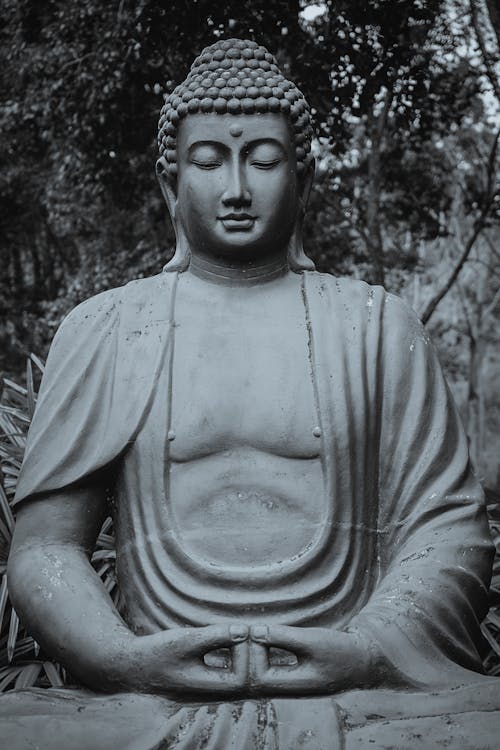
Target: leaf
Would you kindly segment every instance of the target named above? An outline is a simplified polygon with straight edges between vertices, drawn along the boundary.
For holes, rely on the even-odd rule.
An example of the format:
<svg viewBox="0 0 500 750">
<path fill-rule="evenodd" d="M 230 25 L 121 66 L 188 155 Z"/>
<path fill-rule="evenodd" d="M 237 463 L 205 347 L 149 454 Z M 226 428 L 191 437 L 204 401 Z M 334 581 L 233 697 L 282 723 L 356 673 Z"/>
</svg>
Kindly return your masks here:
<svg viewBox="0 0 500 750">
<path fill-rule="evenodd" d="M 43 362 L 38 356 L 33 353 L 30 353 L 30 358 L 38 368 L 42 374 L 43 374 L 45 370 L 45 366 Z"/>
<path fill-rule="evenodd" d="M 16 392 L 24 396 L 28 395 L 26 389 L 20 386 L 14 382 L 9 379 L 5 378 L 3 380 L 4 384 Z"/>
<path fill-rule="evenodd" d="M 0 670 L 0 693 L 4 692 L 7 688 L 15 679 L 19 673 L 21 668 L 18 666 L 10 666 Z"/>
<path fill-rule="evenodd" d="M 34 653 L 36 657 L 37 654 L 34 648 L 34 643 L 33 639 L 29 636 L 16 640 L 13 660 L 18 660 L 27 655 L 31 655 Z"/>
<path fill-rule="evenodd" d="M 15 690 L 34 686 L 43 668 L 43 663 L 35 662 L 22 667 L 15 681 Z"/>
<path fill-rule="evenodd" d="M 0 409 L 0 430 L 9 442 L 20 447 L 24 448 L 26 440 L 26 432 L 18 429 L 8 414 L 7 414 Z"/>
<path fill-rule="evenodd" d="M 107 517 L 104 522 L 102 526 L 101 531 L 99 537 L 103 536 L 110 535 L 110 532 L 112 532 L 112 519 L 111 517 Z M 110 536 L 110 538 L 114 538 L 112 537 Z"/>
<path fill-rule="evenodd" d="M 15 524 L 14 517 L 6 494 L 1 481 L 0 482 L 0 512 L 2 516 L 2 519 L 8 530 L 11 536 L 13 532 Z"/>
<path fill-rule="evenodd" d="M 109 534 L 105 534 L 101 532 L 98 537 L 96 545 L 100 548 L 110 550 L 115 550 L 115 541 L 114 536 Z"/>
<path fill-rule="evenodd" d="M 28 415 L 21 411 L 18 407 L 14 407 L 8 406 L 4 404 L 0 404 L 0 408 L 3 412 L 12 416 L 28 424 L 29 424 L 31 420 Z"/>
<path fill-rule="evenodd" d="M 499 658 L 500 656 L 500 643 L 498 643 L 485 625 L 483 624 L 481 627 L 482 634 L 488 642 L 492 649 Z"/>
<path fill-rule="evenodd" d="M 0 632 L 3 631 L 3 626 L 6 606 L 8 599 L 7 577 L 5 573 L 2 577 L 0 588 Z"/>
<path fill-rule="evenodd" d="M 13 659 L 16 642 L 18 634 L 19 626 L 19 619 L 17 614 L 13 608 L 12 608 L 10 620 L 8 637 L 7 644 L 7 656 L 9 664 Z"/>
<path fill-rule="evenodd" d="M 490 611 L 485 619 L 490 622 L 494 625 L 500 630 L 500 616 L 494 612 L 490 610 Z"/>
<path fill-rule="evenodd" d="M 45 661 L 43 664 L 43 667 L 47 676 L 52 687 L 61 687 L 65 684 L 55 664 L 49 661 Z"/>
<path fill-rule="evenodd" d="M 28 358 L 26 368 L 27 394 L 28 413 L 31 420 L 35 410 L 35 404 L 36 404 L 34 392 L 33 373 L 31 360 Z"/>
<path fill-rule="evenodd" d="M 93 553 L 92 558 L 92 564 L 102 560 L 105 560 L 109 562 L 116 559 L 116 553 L 114 549 L 108 549 L 110 548 L 106 549 L 97 550 Z"/>
<path fill-rule="evenodd" d="M 8 543 L 10 543 L 11 537 L 11 533 L 3 521 L 1 517 L 0 520 L 0 533 L 6 541 Z"/>
<path fill-rule="evenodd" d="M 100 578 L 104 578 L 105 575 L 111 566 L 113 564 L 109 562 L 104 562 L 97 570 L 97 574 Z"/>
</svg>

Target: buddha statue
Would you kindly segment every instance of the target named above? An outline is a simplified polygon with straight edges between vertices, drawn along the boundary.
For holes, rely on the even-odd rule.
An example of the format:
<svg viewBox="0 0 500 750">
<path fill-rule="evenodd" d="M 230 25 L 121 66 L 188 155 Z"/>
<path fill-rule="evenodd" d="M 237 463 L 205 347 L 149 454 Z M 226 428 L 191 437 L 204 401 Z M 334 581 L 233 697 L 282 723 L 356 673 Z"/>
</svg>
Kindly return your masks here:
<svg viewBox="0 0 500 750">
<path fill-rule="evenodd" d="M 272 54 L 254 42 L 232 39 L 211 44 L 195 61 L 185 81 L 166 98 L 160 119 L 158 177 L 176 233 L 176 252 L 160 274 L 95 296 L 74 309 L 60 327 L 50 351 L 16 495 L 17 522 L 7 574 L 14 607 L 37 641 L 75 676 L 82 688 L 14 691 L 0 699 L 0 737 L 8 748 L 179 750 L 369 748 L 494 748 L 500 732 L 500 695 L 497 679 L 482 675 L 480 621 L 485 614 L 493 553 L 481 490 L 470 468 L 466 439 L 428 334 L 406 304 L 380 287 L 316 272 L 302 246 L 302 223 L 314 170 L 309 107 L 299 89 L 282 75 Z M 117 611 L 88 560 L 108 507 L 109 488 L 116 535 L 116 568 L 122 603 Z"/>
</svg>

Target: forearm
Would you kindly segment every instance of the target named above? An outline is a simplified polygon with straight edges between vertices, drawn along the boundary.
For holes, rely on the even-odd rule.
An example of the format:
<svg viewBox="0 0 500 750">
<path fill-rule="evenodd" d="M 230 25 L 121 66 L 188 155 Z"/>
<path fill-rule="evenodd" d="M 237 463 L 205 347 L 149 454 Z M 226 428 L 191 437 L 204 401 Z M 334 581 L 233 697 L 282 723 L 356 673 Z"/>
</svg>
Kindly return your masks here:
<svg viewBox="0 0 500 750">
<path fill-rule="evenodd" d="M 126 687 L 127 677 L 123 672 L 123 656 L 128 653 L 132 655 L 134 643 L 138 640 L 122 620 L 84 551 L 68 544 L 39 544 L 33 543 L 13 550 L 8 564 L 8 586 L 13 605 L 29 631 L 45 650 L 85 684 L 95 689 L 108 690 Z"/>
</svg>

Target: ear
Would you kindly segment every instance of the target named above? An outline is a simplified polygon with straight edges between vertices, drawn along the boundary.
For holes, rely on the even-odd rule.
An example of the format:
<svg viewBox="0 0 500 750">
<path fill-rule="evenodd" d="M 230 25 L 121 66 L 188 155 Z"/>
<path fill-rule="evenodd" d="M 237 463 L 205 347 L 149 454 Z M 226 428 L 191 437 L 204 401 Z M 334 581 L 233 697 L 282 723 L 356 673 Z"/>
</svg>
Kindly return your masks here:
<svg viewBox="0 0 500 750">
<path fill-rule="evenodd" d="M 156 163 L 156 173 L 164 199 L 167 205 L 176 238 L 176 246 L 174 254 L 164 267 L 163 271 L 185 271 L 189 265 L 191 253 L 185 232 L 181 221 L 177 211 L 177 186 L 175 178 L 172 174 L 164 157 L 162 155 Z"/>
<path fill-rule="evenodd" d="M 305 170 L 298 179 L 299 204 L 294 228 L 291 236 L 289 242 L 287 254 L 289 267 L 292 271 L 299 272 L 306 270 L 315 270 L 315 266 L 312 260 L 305 255 L 303 247 L 302 227 L 306 209 L 308 203 L 315 172 L 315 161 L 311 155 L 307 162 Z"/>
<path fill-rule="evenodd" d="M 177 201 L 176 188 L 176 182 L 174 177 L 169 172 L 168 164 L 164 156 L 161 156 L 156 163 L 156 173 L 162 194 L 167 205 L 170 216 L 173 224 L 175 224 L 176 205 Z"/>
</svg>

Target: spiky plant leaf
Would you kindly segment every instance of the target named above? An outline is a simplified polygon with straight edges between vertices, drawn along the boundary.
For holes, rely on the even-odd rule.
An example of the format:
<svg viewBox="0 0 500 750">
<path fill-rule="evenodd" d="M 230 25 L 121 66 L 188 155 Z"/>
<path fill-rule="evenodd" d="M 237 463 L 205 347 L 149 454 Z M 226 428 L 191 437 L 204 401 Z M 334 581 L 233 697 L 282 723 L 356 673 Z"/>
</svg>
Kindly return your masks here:
<svg viewBox="0 0 500 750">
<path fill-rule="evenodd" d="M 14 684 L 17 677 L 24 667 L 20 666 L 15 666 L 13 665 L 8 667 L 0 669 L 0 693 L 5 691 Z"/>
<path fill-rule="evenodd" d="M 33 686 L 36 682 L 43 668 L 43 664 L 38 662 L 34 662 L 24 665 L 23 665 L 15 680 L 14 687 L 18 690 Z"/>
<path fill-rule="evenodd" d="M 64 685 L 64 681 L 63 677 L 61 673 L 61 669 L 56 666 L 52 661 L 46 661 L 42 664 L 50 684 L 53 687 L 61 687 Z"/>
</svg>

